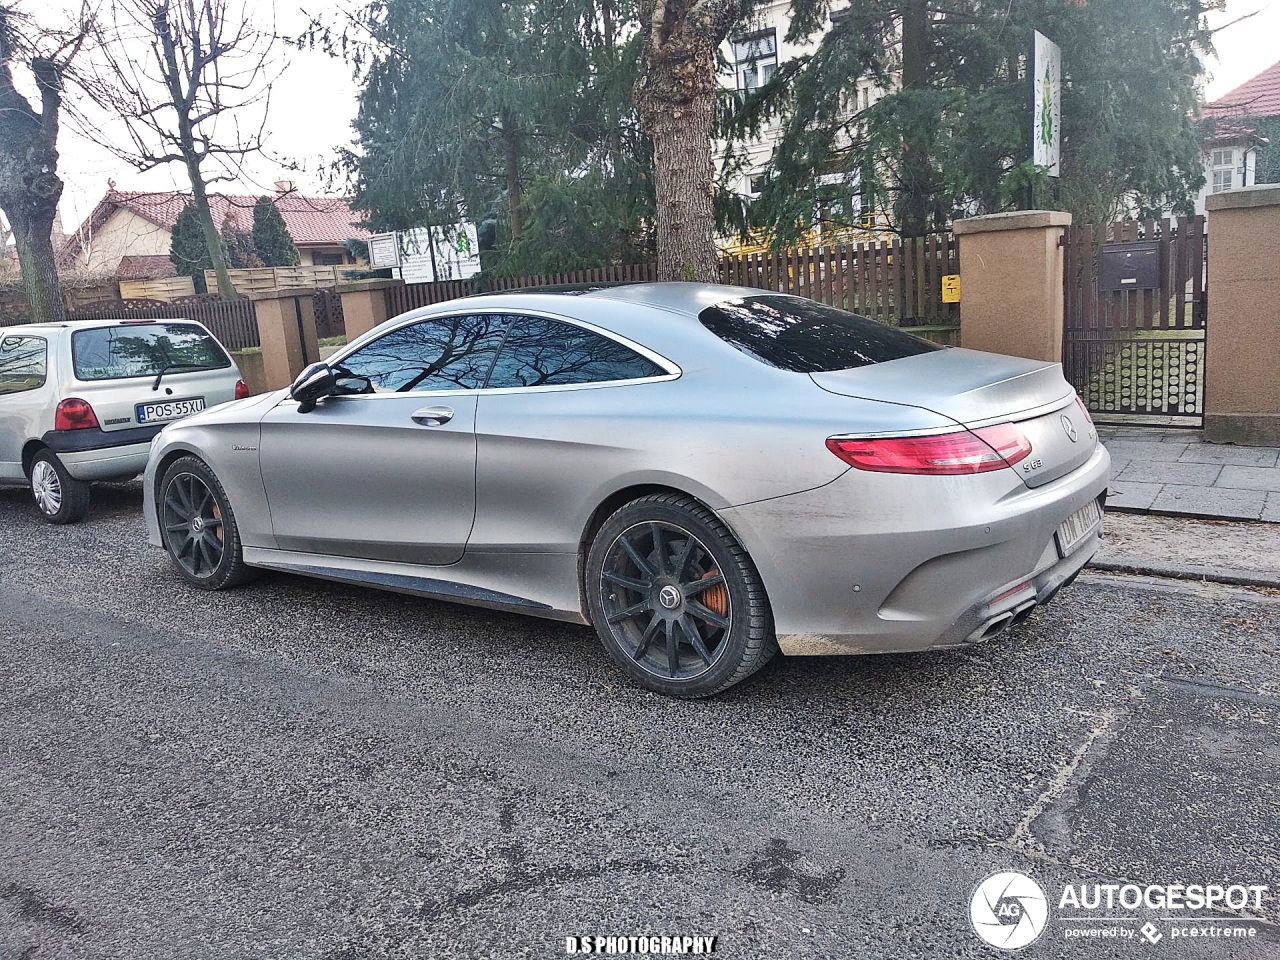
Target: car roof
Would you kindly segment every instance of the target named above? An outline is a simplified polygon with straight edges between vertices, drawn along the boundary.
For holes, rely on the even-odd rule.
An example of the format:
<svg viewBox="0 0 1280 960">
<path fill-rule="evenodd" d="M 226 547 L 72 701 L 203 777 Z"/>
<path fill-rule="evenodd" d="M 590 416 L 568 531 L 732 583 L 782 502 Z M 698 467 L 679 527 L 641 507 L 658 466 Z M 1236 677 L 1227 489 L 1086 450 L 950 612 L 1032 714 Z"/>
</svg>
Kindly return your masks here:
<svg viewBox="0 0 1280 960">
<path fill-rule="evenodd" d="M 44 323 L 22 324 L 7 326 L 0 326 L 0 337 L 13 332 L 46 332 L 63 329 L 99 328 L 115 325 L 126 325 L 131 326 L 155 323 L 193 323 L 198 322 L 188 318 L 158 318 L 125 317 L 121 318 L 108 318 L 69 320 Z"/>
<path fill-rule="evenodd" d="M 653 307 L 695 317 L 707 307 L 724 301 L 765 294 L 785 295 L 763 289 L 717 284 L 673 281 L 668 282 L 610 283 L 533 287 L 487 292 L 478 296 L 489 298 L 547 298 L 551 300 L 567 297 L 595 300 L 614 300 Z"/>
</svg>

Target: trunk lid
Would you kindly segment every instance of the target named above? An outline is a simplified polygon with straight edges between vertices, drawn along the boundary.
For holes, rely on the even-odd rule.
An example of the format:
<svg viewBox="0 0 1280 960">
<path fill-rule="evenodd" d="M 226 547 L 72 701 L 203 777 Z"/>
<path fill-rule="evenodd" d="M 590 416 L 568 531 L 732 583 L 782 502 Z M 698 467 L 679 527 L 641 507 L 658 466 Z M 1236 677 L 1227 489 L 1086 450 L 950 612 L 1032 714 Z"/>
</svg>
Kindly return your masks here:
<svg viewBox="0 0 1280 960">
<path fill-rule="evenodd" d="M 848 370 L 809 374 L 820 388 L 839 395 L 919 407 L 951 419 L 967 428 L 1006 422 L 1016 423 L 1031 443 L 1032 453 L 1013 467 L 1029 487 L 1041 486 L 1072 471 L 1087 462 L 1096 447 L 1096 432 L 1075 400 L 1075 392 L 1065 380 L 1059 364 L 956 348 L 932 352 Z"/>
</svg>

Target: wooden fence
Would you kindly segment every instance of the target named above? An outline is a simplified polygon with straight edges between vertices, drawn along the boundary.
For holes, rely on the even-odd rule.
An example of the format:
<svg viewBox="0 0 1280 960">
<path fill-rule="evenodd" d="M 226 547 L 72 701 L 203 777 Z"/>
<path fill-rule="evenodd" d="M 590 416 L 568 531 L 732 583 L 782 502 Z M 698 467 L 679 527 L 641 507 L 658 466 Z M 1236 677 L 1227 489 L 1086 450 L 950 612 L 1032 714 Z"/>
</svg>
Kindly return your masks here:
<svg viewBox="0 0 1280 960">
<path fill-rule="evenodd" d="M 722 283 L 800 295 L 912 331 L 943 343 L 958 343 L 959 303 L 942 303 L 942 276 L 958 273 L 958 251 L 954 236 L 948 232 L 911 241 L 885 240 L 827 247 L 724 256 L 720 262 Z M 486 290 L 495 291 L 551 286 L 640 282 L 656 280 L 655 263 L 613 266 L 537 276 L 489 280 Z M 472 279 L 389 287 L 385 292 L 388 314 L 394 316 L 416 308 L 482 292 Z"/>
<path fill-rule="evenodd" d="M 194 297 L 196 293 L 193 278 L 188 275 L 146 280 L 120 280 L 119 285 L 119 299 L 124 301 L 139 300 L 155 300 L 170 302 L 180 299 Z"/>
<path fill-rule="evenodd" d="M 192 319 L 206 326 L 224 346 L 231 350 L 261 346 L 253 301 L 246 299 L 227 301 L 213 295 L 205 295 L 168 303 L 156 300 L 130 300 L 111 303 L 99 303 L 70 312 L 68 319 Z"/>
<path fill-rule="evenodd" d="M 335 266 L 302 266 L 233 269 L 229 271 L 233 286 L 237 292 L 243 295 L 277 289 L 287 289 L 333 287 L 344 280 L 343 273 L 358 269 L 355 265 Z M 206 288 L 214 292 L 217 288 L 216 273 L 212 270 L 205 270 Z"/>
</svg>

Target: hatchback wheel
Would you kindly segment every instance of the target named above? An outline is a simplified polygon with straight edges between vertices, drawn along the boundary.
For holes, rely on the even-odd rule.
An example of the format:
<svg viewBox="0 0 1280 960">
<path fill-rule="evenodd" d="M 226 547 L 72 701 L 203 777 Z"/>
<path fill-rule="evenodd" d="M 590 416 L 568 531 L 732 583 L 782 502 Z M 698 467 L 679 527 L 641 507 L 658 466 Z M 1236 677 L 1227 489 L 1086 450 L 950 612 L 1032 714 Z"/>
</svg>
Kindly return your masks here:
<svg viewBox="0 0 1280 960">
<path fill-rule="evenodd" d="M 245 565 L 236 521 L 225 492 L 210 468 L 196 457 L 183 457 L 170 466 L 164 474 L 157 497 L 160 526 L 165 547 L 178 572 L 193 585 L 210 590 L 232 587 L 251 578 L 255 572 Z"/>
<path fill-rule="evenodd" d="M 672 493 L 636 499 L 614 513 L 595 536 L 587 557 L 586 590 L 589 613 L 604 646 L 623 669 L 643 686 L 670 695 L 699 698 L 717 693 L 755 673 L 777 651 L 772 619 L 762 582 L 749 557 L 724 524 L 710 510 L 690 498 Z"/>
<path fill-rule="evenodd" d="M 40 450 L 31 462 L 30 485 L 37 508 L 45 519 L 54 524 L 68 524 L 80 521 L 87 515 L 90 498 L 90 487 L 88 483 L 71 477 L 55 454 L 48 450 Z"/>
</svg>

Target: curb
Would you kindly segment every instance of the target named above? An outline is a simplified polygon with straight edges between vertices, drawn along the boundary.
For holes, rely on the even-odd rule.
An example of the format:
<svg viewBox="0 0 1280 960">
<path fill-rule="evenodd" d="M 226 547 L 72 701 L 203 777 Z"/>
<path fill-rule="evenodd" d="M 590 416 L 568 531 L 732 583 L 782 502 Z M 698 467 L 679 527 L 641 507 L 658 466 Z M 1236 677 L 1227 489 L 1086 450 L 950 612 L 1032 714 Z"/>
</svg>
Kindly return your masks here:
<svg viewBox="0 0 1280 960">
<path fill-rule="evenodd" d="M 1280 589 L 1280 574 L 1270 575 L 1255 571 L 1197 565 L 1169 566 L 1157 564 L 1116 562 L 1096 559 L 1088 562 L 1085 567 L 1098 571 L 1217 583 L 1229 585 Z"/>
<path fill-rule="evenodd" d="M 1276 524 L 1280 522 L 1261 518 L 1257 518 L 1230 516 L 1219 514 L 1188 512 L 1181 512 L 1122 506 L 1115 505 L 1108 503 L 1105 509 L 1105 513 L 1113 513 L 1164 517 L 1176 519 L 1182 519 L 1203 520 L 1250 524 Z"/>
</svg>

